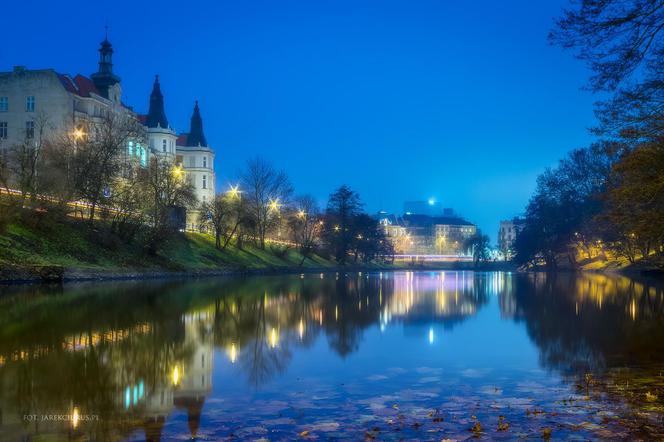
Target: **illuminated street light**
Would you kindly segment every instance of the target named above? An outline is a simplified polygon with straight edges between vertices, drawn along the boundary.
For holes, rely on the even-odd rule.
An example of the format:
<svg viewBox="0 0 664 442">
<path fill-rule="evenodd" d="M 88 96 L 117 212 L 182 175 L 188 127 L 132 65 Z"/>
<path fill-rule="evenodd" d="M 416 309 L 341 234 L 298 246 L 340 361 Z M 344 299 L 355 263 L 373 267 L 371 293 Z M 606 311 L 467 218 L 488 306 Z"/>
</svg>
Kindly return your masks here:
<svg viewBox="0 0 664 442">
<path fill-rule="evenodd" d="M 269 203 L 268 207 L 270 211 L 276 211 L 278 212 L 281 205 L 279 202 L 279 201 L 278 197 L 277 199 L 271 199 Z"/>
<path fill-rule="evenodd" d="M 85 132 L 82 129 L 78 128 L 72 132 L 72 136 L 73 136 L 75 140 L 79 140 L 83 138 L 85 136 Z"/>
<path fill-rule="evenodd" d="M 172 173 L 175 178 L 180 179 L 182 178 L 183 174 L 183 170 L 181 165 L 177 165 L 172 168 Z"/>
<path fill-rule="evenodd" d="M 307 213 L 303 210 L 300 210 L 297 215 L 300 218 L 305 218 L 306 214 Z"/>
<path fill-rule="evenodd" d="M 335 224 L 334 229 L 335 232 L 339 232 L 340 230 L 340 228 L 337 224 L 336 226 Z"/>
<path fill-rule="evenodd" d="M 234 185 L 236 186 L 230 186 L 229 190 L 227 192 L 228 196 L 232 199 L 238 198 L 240 195 L 239 185 Z"/>
</svg>

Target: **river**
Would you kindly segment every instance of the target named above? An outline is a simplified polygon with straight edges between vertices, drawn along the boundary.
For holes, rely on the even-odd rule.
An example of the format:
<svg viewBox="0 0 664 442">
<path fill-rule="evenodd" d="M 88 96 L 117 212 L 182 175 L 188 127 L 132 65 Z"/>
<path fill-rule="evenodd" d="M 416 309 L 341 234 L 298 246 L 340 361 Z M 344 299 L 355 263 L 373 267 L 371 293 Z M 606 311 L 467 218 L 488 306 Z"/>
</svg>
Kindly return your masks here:
<svg viewBox="0 0 664 442">
<path fill-rule="evenodd" d="M 235 439 L 242 440 L 332 439 L 343 440 L 439 440 L 539 438 L 550 439 L 661 439 L 664 435 L 664 286 L 659 282 L 595 274 L 535 274 L 448 272 L 338 273 L 168 281 L 84 283 L 59 286 L 0 286 L 0 439 L 111 440 Z"/>
</svg>

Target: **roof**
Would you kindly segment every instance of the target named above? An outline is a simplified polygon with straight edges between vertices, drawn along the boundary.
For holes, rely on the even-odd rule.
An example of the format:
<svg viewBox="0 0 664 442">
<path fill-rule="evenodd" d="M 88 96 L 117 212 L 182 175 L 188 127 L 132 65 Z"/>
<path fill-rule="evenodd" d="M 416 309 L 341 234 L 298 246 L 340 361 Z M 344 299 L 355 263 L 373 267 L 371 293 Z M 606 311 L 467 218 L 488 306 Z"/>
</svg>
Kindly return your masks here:
<svg viewBox="0 0 664 442">
<path fill-rule="evenodd" d="M 413 214 L 405 214 L 402 218 L 405 225 L 419 226 L 442 225 L 455 225 L 472 226 L 473 224 L 463 218 L 454 216 L 440 216 L 432 217 L 427 215 Z"/>
<path fill-rule="evenodd" d="M 73 78 L 66 74 L 58 74 L 57 75 L 64 88 L 69 92 L 82 97 L 90 97 L 91 94 L 100 95 L 93 81 L 89 78 L 79 74 Z"/>
</svg>

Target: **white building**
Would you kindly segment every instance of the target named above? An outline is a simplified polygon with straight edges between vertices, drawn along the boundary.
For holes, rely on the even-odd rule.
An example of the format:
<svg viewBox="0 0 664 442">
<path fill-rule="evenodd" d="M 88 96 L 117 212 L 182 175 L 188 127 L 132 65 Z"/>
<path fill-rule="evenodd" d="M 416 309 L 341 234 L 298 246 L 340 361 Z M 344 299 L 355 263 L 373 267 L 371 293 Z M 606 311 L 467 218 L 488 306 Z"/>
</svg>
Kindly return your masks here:
<svg viewBox="0 0 664 442">
<path fill-rule="evenodd" d="M 513 254 L 513 248 L 517 235 L 522 228 L 523 223 L 519 218 L 515 218 L 512 220 L 501 220 L 498 235 L 498 243 L 499 249 L 505 258 L 506 259 L 511 259 Z"/>
<path fill-rule="evenodd" d="M 203 124 L 197 100 L 191 118 L 189 133 L 179 133 L 168 123 L 164 107 L 164 100 L 157 75 L 150 98 L 149 109 L 147 115 L 139 115 L 122 102 L 121 79 L 113 71 L 112 57 L 114 52 L 111 43 L 106 39 L 100 43 L 98 70 L 89 77 L 81 75 L 71 76 L 59 73 L 52 69 L 32 70 L 17 65 L 11 72 L 0 72 L 0 150 L 36 137 L 40 126 L 49 134 L 54 135 L 61 131 L 74 129 L 95 118 L 101 118 L 108 112 L 126 112 L 140 120 L 145 127 L 148 146 L 143 146 L 139 143 L 128 141 L 127 155 L 138 157 L 140 166 L 147 166 L 151 156 L 161 157 L 183 168 L 186 177 L 193 184 L 199 203 L 214 199 L 215 189 L 214 152 L 208 144 L 203 131 Z M 190 227 L 195 225 L 196 212 L 188 216 L 187 222 Z"/>
</svg>

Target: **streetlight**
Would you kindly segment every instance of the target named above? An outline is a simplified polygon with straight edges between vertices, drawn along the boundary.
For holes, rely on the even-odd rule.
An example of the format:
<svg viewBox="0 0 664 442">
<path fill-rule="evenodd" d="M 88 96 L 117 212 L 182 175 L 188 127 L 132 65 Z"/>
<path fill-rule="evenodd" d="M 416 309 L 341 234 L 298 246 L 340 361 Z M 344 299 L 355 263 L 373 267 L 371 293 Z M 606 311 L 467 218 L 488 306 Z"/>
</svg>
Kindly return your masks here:
<svg viewBox="0 0 664 442">
<path fill-rule="evenodd" d="M 279 202 L 279 201 L 278 197 L 277 199 L 271 199 L 268 206 L 269 210 L 278 212 L 281 205 Z"/>
<path fill-rule="evenodd" d="M 182 166 L 181 165 L 177 165 L 172 168 L 172 173 L 174 177 L 178 179 L 182 178 L 183 172 Z"/>
<path fill-rule="evenodd" d="M 227 193 L 230 198 L 233 199 L 239 198 L 240 194 L 239 185 L 232 186 L 232 184 L 227 192 Z"/>
<path fill-rule="evenodd" d="M 303 210 L 299 210 L 298 214 L 296 215 L 300 218 L 305 218 L 306 214 L 307 213 Z"/>
</svg>

